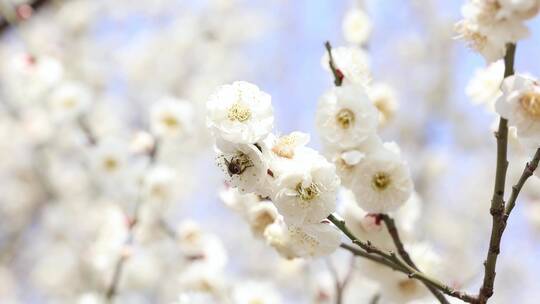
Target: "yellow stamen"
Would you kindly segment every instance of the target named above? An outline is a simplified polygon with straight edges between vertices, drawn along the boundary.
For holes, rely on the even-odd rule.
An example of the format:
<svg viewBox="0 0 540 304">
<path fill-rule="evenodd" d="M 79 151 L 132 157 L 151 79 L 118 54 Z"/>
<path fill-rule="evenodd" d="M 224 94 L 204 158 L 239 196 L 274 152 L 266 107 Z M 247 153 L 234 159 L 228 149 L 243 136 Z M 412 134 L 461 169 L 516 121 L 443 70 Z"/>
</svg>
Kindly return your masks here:
<svg viewBox="0 0 540 304">
<path fill-rule="evenodd" d="M 390 184 L 391 183 L 391 179 L 389 175 L 387 173 L 383 172 L 379 172 L 374 175 L 372 181 L 372 185 L 376 190 L 381 191 L 385 190 Z"/>
<path fill-rule="evenodd" d="M 338 112 L 336 116 L 336 120 L 339 126 L 343 129 L 347 129 L 351 127 L 354 124 L 355 120 L 355 116 L 354 114 L 351 110 L 347 109 L 343 109 Z"/>
<path fill-rule="evenodd" d="M 235 121 L 244 122 L 250 119 L 251 117 L 251 112 L 249 108 L 249 107 L 237 102 L 230 107 L 228 111 L 228 117 L 230 121 Z"/>
<path fill-rule="evenodd" d="M 535 92 L 528 92 L 523 94 L 519 100 L 520 103 L 523 109 L 528 114 L 532 117 L 536 119 L 540 119 L 540 94 Z"/>
</svg>

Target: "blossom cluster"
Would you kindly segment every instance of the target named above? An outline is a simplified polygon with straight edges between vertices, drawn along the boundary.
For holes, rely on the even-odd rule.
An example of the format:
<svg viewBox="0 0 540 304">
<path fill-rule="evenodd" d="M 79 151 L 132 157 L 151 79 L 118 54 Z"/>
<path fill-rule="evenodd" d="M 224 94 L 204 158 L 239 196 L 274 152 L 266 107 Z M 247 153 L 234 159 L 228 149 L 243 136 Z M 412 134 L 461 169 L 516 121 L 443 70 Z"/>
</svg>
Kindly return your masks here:
<svg viewBox="0 0 540 304">
<path fill-rule="evenodd" d="M 272 133 L 274 119 L 270 95 L 262 91 L 255 85 L 245 82 L 236 82 L 219 88 L 209 99 L 207 106 L 208 111 L 207 123 L 216 139 L 217 163 L 224 173 L 230 186 L 236 188 L 239 193 L 256 195 L 247 211 L 255 230 L 262 234 L 267 241 L 283 255 L 288 258 L 325 255 L 334 251 L 340 243 L 340 236 L 336 228 L 331 225 L 324 219 L 336 210 L 336 196 L 340 182 L 334 166 L 315 150 L 305 146 L 309 140 L 308 134 L 296 132 L 287 135 L 279 136 Z"/>
<path fill-rule="evenodd" d="M 462 14 L 464 19 L 456 24 L 456 29 L 460 38 L 465 39 L 474 50 L 478 52 L 489 62 L 496 61 L 504 56 L 507 44 L 516 42 L 527 37 L 529 32 L 524 22 L 532 18 L 537 15 L 540 8 L 540 1 L 534 0 L 519 0 L 515 1 L 501 0 L 469 0 L 462 8 Z"/>
<path fill-rule="evenodd" d="M 341 84 L 332 88 L 323 94 L 319 102 L 316 113 L 316 126 L 322 142 L 324 153 L 335 165 L 343 186 L 353 191 L 360 207 L 370 213 L 385 213 L 394 211 L 404 204 L 409 198 L 413 190 L 412 181 L 408 167 L 401 155 L 398 145 L 392 142 L 384 143 L 378 134 L 379 126 L 390 118 L 388 109 L 394 107 L 395 98 L 378 98 L 383 90 L 380 84 L 372 85 L 367 64 L 362 65 L 361 68 L 355 68 L 352 58 L 367 56 L 360 47 L 341 47 L 332 50 L 331 54 L 334 68 L 342 74 L 343 78 Z M 330 53 L 323 55 L 322 61 L 330 71 Z M 386 92 L 392 92 L 389 88 Z"/>
<path fill-rule="evenodd" d="M 516 133 L 521 143 L 530 150 L 532 155 L 540 146 L 540 82 L 530 76 L 517 74 L 504 79 L 502 86 L 502 94 L 497 100 L 495 106 L 496 110 L 500 116 L 508 120 L 509 126 L 515 128 Z"/>
</svg>

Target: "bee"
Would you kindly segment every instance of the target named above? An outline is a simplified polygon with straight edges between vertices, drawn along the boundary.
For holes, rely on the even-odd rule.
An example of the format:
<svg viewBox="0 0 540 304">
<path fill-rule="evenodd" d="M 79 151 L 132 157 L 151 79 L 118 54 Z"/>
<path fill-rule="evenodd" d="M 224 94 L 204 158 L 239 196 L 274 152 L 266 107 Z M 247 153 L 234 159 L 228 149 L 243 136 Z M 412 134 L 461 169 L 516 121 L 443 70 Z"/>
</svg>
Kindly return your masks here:
<svg viewBox="0 0 540 304">
<path fill-rule="evenodd" d="M 251 161 L 247 158 L 245 154 L 240 154 L 242 155 L 233 156 L 230 160 L 224 159 L 225 164 L 227 168 L 227 170 L 230 176 L 237 175 L 239 175 L 249 168 L 254 166 Z"/>
</svg>

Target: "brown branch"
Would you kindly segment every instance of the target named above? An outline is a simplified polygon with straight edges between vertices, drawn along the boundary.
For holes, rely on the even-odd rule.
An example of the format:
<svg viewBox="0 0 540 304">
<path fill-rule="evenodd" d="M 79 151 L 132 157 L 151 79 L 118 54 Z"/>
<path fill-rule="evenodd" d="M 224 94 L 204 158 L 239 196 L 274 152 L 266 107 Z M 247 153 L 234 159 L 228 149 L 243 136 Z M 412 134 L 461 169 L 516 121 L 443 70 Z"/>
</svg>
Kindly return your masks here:
<svg viewBox="0 0 540 304">
<path fill-rule="evenodd" d="M 394 220 L 389 215 L 385 214 L 380 214 L 381 218 L 385 224 L 387 228 L 388 233 L 389 233 L 400 256 L 406 263 L 417 270 L 419 269 L 415 264 L 410 257 L 408 253 L 405 249 L 400 237 Z"/>
<path fill-rule="evenodd" d="M 110 283 L 107 288 L 105 293 L 107 301 L 111 303 L 117 292 L 118 287 L 123 271 L 125 262 L 127 261 L 129 256 L 122 252 L 117 261 L 114 268 L 113 276 Z M 137 199 L 133 213 L 133 217 L 129 221 L 128 234 L 124 243 L 124 247 L 125 247 L 133 243 L 134 239 L 134 231 L 139 221 L 140 209 L 142 201 L 140 195 Z"/>
<path fill-rule="evenodd" d="M 333 74 L 334 78 L 334 84 L 337 86 L 341 86 L 343 81 L 344 76 L 342 72 L 336 67 L 333 57 L 332 52 L 332 47 L 329 41 L 328 41 L 326 42 L 325 43 L 325 47 L 328 53 L 329 59 L 329 66 Z"/>
<path fill-rule="evenodd" d="M 333 278 L 335 287 L 335 303 L 338 304 L 342 304 L 343 290 L 342 285 L 340 281 L 339 275 L 337 271 L 332 263 L 329 259 L 326 259 L 326 261 L 327 267 L 329 271 Z"/>
<path fill-rule="evenodd" d="M 391 251 L 385 251 L 376 247 L 369 242 L 363 242 L 357 239 L 350 231 L 343 220 L 337 219 L 334 215 L 330 215 L 327 219 L 331 222 L 347 236 L 351 240 L 353 244 L 357 245 L 359 248 L 345 244 L 341 244 L 341 248 L 348 250 L 357 256 L 359 256 L 384 265 L 394 270 L 399 271 L 405 274 L 411 279 L 416 279 L 433 287 L 439 290 L 445 294 L 462 300 L 469 303 L 477 303 L 477 298 L 457 290 L 415 269 L 397 257 L 395 253 Z"/>
<path fill-rule="evenodd" d="M 377 255 L 371 254 L 368 253 L 354 246 L 344 243 L 343 243 L 339 246 L 342 248 L 349 251 L 356 256 L 364 258 L 376 263 L 386 266 L 395 271 L 398 271 L 407 274 L 407 269 L 404 268 L 399 265 L 387 260 L 384 258 Z"/>
<path fill-rule="evenodd" d="M 500 250 L 500 245 L 505 228 L 506 228 L 504 195 L 506 182 L 506 176 L 508 165 L 507 155 L 508 139 L 508 121 L 501 117 L 499 123 L 498 131 L 495 134 L 497 141 L 497 157 L 495 183 L 490 210 L 492 217 L 492 228 L 488 252 L 484 265 L 485 269 L 483 282 L 479 292 L 478 300 L 481 304 L 486 303 L 493 294 L 494 283 L 496 272 L 495 272 L 497 260 Z M 504 60 L 505 64 L 505 69 L 504 76 L 505 78 L 514 74 L 514 63 L 516 44 L 508 44 Z"/>
<path fill-rule="evenodd" d="M 538 148 L 532 160 L 526 164 L 522 174 L 518 182 L 512 188 L 512 193 L 506 206 L 504 214 L 504 219 L 506 222 L 510 214 L 515 206 L 519 194 L 527 180 L 533 175 L 534 171 L 538 168 L 540 161 L 540 148 Z"/>
<path fill-rule="evenodd" d="M 336 297 L 335 304 L 343 304 L 343 295 L 346 288 L 352 277 L 354 270 L 354 261 L 355 263 L 354 255 L 352 255 L 350 263 L 349 268 L 342 281 L 340 278 L 338 272 L 332 263 L 330 259 L 326 259 L 327 266 L 334 279 L 335 285 L 336 294 L 335 299 Z"/>
<path fill-rule="evenodd" d="M 394 261 L 390 261 L 378 255 L 368 253 L 361 249 L 354 246 L 342 243 L 340 247 L 351 252 L 355 255 L 383 265 L 388 267 L 393 270 L 400 272 L 406 275 L 411 279 L 416 279 L 425 282 L 438 289 L 449 296 L 457 298 L 468 303 L 477 303 L 476 297 L 457 290 L 434 279 L 425 274 L 416 271 L 405 263 L 398 259 Z"/>
<path fill-rule="evenodd" d="M 415 264 L 406 250 L 401 239 L 397 228 L 393 219 L 389 215 L 385 214 L 379 214 L 384 222 L 398 252 L 398 253 L 405 263 L 406 263 L 417 271 L 421 272 L 419 268 Z M 448 300 L 444 296 L 441 292 L 436 289 L 428 284 L 424 284 L 434 296 L 442 303 L 449 304 Z"/>
<path fill-rule="evenodd" d="M 87 141 L 89 145 L 93 146 L 97 145 L 97 139 L 94 133 L 88 124 L 84 117 L 79 117 L 77 121 L 81 130 Z"/>
<path fill-rule="evenodd" d="M 369 303 L 372 304 L 378 304 L 381 297 L 382 296 L 378 293 L 374 294 Z"/>
<path fill-rule="evenodd" d="M 28 3 L 20 4 L 15 7 L 15 11 L 17 16 L 17 21 L 24 21 L 30 18 L 35 12 L 44 7 L 52 1 L 48 0 L 35 0 Z M 0 19 L 0 35 L 8 29 L 12 25 L 9 20 L 8 21 L 4 15 L 4 18 Z"/>
<path fill-rule="evenodd" d="M 118 259 L 115 265 L 113 276 L 111 281 L 107 288 L 105 294 L 107 300 L 110 304 L 117 293 L 118 286 L 123 273 L 124 265 L 128 258 L 127 255 L 122 254 Z M 124 246 L 131 244 L 134 240 L 134 232 L 135 228 L 139 222 L 140 211 L 142 203 L 142 199 L 140 193 L 135 203 L 135 207 L 133 212 L 133 216 L 130 220 L 128 230 L 128 235 L 125 241 Z M 153 147 L 148 153 L 150 159 L 148 164 L 151 166 L 157 161 L 158 149 L 157 141 Z"/>
</svg>

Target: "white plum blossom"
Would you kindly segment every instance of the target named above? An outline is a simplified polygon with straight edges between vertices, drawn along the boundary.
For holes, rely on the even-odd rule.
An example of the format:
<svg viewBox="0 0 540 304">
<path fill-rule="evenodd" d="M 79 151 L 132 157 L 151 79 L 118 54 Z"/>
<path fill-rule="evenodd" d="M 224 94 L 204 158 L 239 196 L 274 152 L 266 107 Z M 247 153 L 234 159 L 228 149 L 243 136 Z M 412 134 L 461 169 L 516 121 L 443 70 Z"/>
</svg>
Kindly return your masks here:
<svg viewBox="0 0 540 304">
<path fill-rule="evenodd" d="M 172 97 L 166 97 L 155 103 L 151 109 L 150 128 L 153 134 L 160 137 L 173 138 L 183 137 L 189 134 L 193 128 L 193 110 L 191 105 L 189 102 Z"/>
<path fill-rule="evenodd" d="M 540 2 L 536 0 L 497 0 L 500 6 L 500 10 L 498 13 L 500 18 L 516 16 L 525 20 L 534 17 L 538 12 L 540 8 Z"/>
<path fill-rule="evenodd" d="M 281 298 L 275 287 L 272 284 L 264 282 L 249 281 L 247 282 L 239 282 L 235 287 L 232 294 L 233 303 L 238 304 L 281 304 L 282 302 Z"/>
<path fill-rule="evenodd" d="M 148 132 L 140 131 L 135 134 L 131 140 L 129 147 L 129 152 L 136 154 L 148 155 L 155 147 L 156 142 L 154 137 Z"/>
<path fill-rule="evenodd" d="M 100 213 L 96 222 L 98 229 L 95 242 L 92 245 L 89 250 L 89 256 L 88 258 L 91 265 L 100 272 L 109 271 L 116 261 L 117 256 L 129 254 L 124 245 L 124 243 L 128 235 L 128 222 L 125 213 L 116 205 L 110 204 L 100 209 Z"/>
<path fill-rule="evenodd" d="M 164 202 L 168 202 L 174 198 L 175 188 L 177 179 L 176 172 L 171 168 L 164 166 L 156 166 L 149 169 L 145 175 L 142 184 L 142 188 L 144 197 L 150 201 Z"/>
<path fill-rule="evenodd" d="M 333 212 L 335 211 L 337 190 L 340 183 L 339 179 L 336 174 L 334 165 L 325 160 L 322 156 L 314 152 L 298 161 L 300 165 L 292 168 L 288 171 L 284 172 L 278 177 L 276 189 L 272 197 L 272 199 L 281 215 L 283 215 L 286 222 L 294 224 L 311 223 L 317 223 L 324 219 Z"/>
<path fill-rule="evenodd" d="M 261 198 L 257 194 L 253 193 L 241 193 L 237 188 L 228 186 L 219 193 L 221 201 L 229 208 L 237 212 L 243 216 L 246 216 L 250 208 L 260 202 Z"/>
<path fill-rule="evenodd" d="M 241 193 L 237 188 L 231 187 L 225 187 L 219 194 L 220 198 L 225 205 L 245 217 L 248 213 L 251 208 L 258 204 L 261 200 L 260 196 L 254 193 Z"/>
<path fill-rule="evenodd" d="M 233 186 L 238 188 L 241 193 L 248 193 L 252 192 L 268 196 L 270 192 L 269 186 L 268 165 L 257 145 L 249 144 L 234 144 L 229 142 L 218 140 L 217 143 L 218 154 L 217 161 L 218 165 L 224 173 L 228 182 Z"/>
<path fill-rule="evenodd" d="M 516 127 L 518 136 L 540 146 L 540 85 L 536 80 L 520 75 L 515 75 L 509 77 L 504 80 L 502 88 L 503 95 L 496 101 L 496 110 L 502 117 L 507 119 L 510 126 Z"/>
<path fill-rule="evenodd" d="M 15 100 L 21 103 L 27 103 L 38 102 L 43 99 L 48 92 L 56 85 L 62 81 L 65 72 L 62 63 L 55 58 L 47 56 L 40 56 L 38 57 L 28 53 L 17 53 L 12 55 L 6 68 L 5 79 L 2 75 L 3 82 L 6 86 L 6 93 Z"/>
<path fill-rule="evenodd" d="M 539 4 L 535 1 L 502 1 L 480 0 L 470 0 L 463 5 L 462 10 L 462 15 L 465 18 L 456 24 L 456 29 L 460 38 L 465 39 L 473 49 L 480 53 L 485 58 L 487 62 L 493 62 L 503 57 L 506 51 L 506 45 L 509 43 L 514 43 L 528 36 L 528 30 L 524 23 L 525 20 L 530 18 L 538 13 Z"/>
<path fill-rule="evenodd" d="M 37 108 L 35 108 L 24 112 L 21 118 L 22 126 L 26 131 L 26 133 L 29 137 L 37 142 L 45 143 L 54 133 L 54 126 L 49 116 L 48 115 L 47 111 Z"/>
<path fill-rule="evenodd" d="M 127 288 L 132 289 L 150 289 L 155 288 L 156 282 L 158 282 L 160 274 L 163 270 L 160 258 L 150 252 L 136 248 L 125 264 L 123 285 Z"/>
<path fill-rule="evenodd" d="M 346 187 L 350 188 L 354 179 L 356 165 L 367 155 L 380 150 L 383 145 L 381 138 L 377 134 L 373 134 L 366 139 L 362 144 L 350 149 L 344 149 L 336 150 L 331 147 L 324 147 L 327 149 L 326 154 L 329 159 L 335 164 L 337 173 L 341 180 L 341 184 Z"/>
<path fill-rule="evenodd" d="M 102 304 L 106 303 L 106 301 L 103 296 L 97 293 L 85 293 L 83 294 L 77 299 L 76 304 Z"/>
<path fill-rule="evenodd" d="M 277 221 L 268 227 L 265 232 L 265 238 L 269 245 L 275 248 L 284 258 L 291 259 L 301 257 L 318 257 L 328 255 L 335 251 L 338 248 L 341 241 L 341 236 L 339 230 L 327 222 L 297 226 L 298 225 L 288 225 L 282 221 Z"/>
<path fill-rule="evenodd" d="M 200 292 L 188 291 L 190 292 L 185 292 L 181 293 L 178 297 L 178 300 L 172 303 L 173 304 L 218 304 L 217 300 L 210 294 L 204 292 Z"/>
<path fill-rule="evenodd" d="M 407 164 L 401 159 L 400 155 L 383 147 L 378 153 L 374 153 L 363 158 L 355 168 L 356 172 L 351 190 L 354 192 L 358 205 L 363 209 L 370 213 L 384 213 L 394 211 L 403 205 L 411 196 L 413 189 L 412 181 Z"/>
<path fill-rule="evenodd" d="M 305 146 L 310 141 L 310 135 L 296 131 L 289 134 L 281 136 L 278 136 L 271 134 L 265 138 L 261 145 L 264 158 L 268 161 L 269 171 L 268 173 L 272 176 L 271 181 L 273 183 L 285 172 L 293 170 L 293 168 L 299 168 L 303 166 L 306 159 L 321 159 L 318 152 Z"/>
<path fill-rule="evenodd" d="M 338 154 L 332 159 L 336 167 L 336 171 L 341 180 L 341 184 L 346 187 L 351 187 L 354 179 L 355 166 L 364 158 L 366 154 L 357 150 L 348 150 Z"/>
<path fill-rule="evenodd" d="M 206 303 L 223 303 L 226 290 L 226 283 L 220 268 L 203 267 L 205 268 L 197 267 L 191 267 L 180 273 L 179 281 L 180 289 L 187 293 L 193 297 L 187 297 L 189 301 L 187 303 L 191 304 L 194 296 L 195 299 L 206 300 L 200 303 L 208 304 Z M 179 303 L 185 303 L 184 301 Z"/>
<path fill-rule="evenodd" d="M 124 174 L 127 170 L 128 158 L 128 152 L 127 148 L 121 140 L 114 138 L 106 138 L 97 145 L 92 152 L 92 162 L 95 169 L 101 176 L 108 177 L 118 177 Z"/>
<path fill-rule="evenodd" d="M 73 280 L 77 263 L 77 257 L 75 254 L 65 242 L 60 242 L 54 244 L 49 250 L 39 257 L 35 265 L 33 265 L 30 276 L 34 284 L 35 284 L 46 290 L 61 290 L 63 284 L 69 277 Z"/>
<path fill-rule="evenodd" d="M 369 98 L 364 88 L 358 85 L 344 85 L 342 86 L 333 88 L 322 96 L 317 109 L 316 118 L 317 129 L 324 143 L 327 148 L 340 148 L 345 149 L 352 148 L 359 145 L 376 132 L 378 121 L 378 115 L 377 110 Z"/>
<path fill-rule="evenodd" d="M 262 91 L 255 85 L 245 82 L 238 81 L 230 85 L 225 85 L 219 88 L 209 99 L 207 103 L 207 126 L 214 132 L 216 137 L 235 143 L 252 144 L 264 138 L 271 130 L 273 126 L 273 113 L 270 95 Z"/>
<path fill-rule="evenodd" d="M 263 142 L 266 149 L 262 151 L 265 155 L 265 156 L 272 160 L 273 159 L 294 159 L 298 155 L 302 153 L 302 148 L 310 141 L 310 137 L 308 134 L 300 132 L 293 132 L 287 135 L 277 136 L 271 133 Z"/>
<path fill-rule="evenodd" d="M 268 226 L 274 223 L 280 216 L 275 206 L 271 201 L 266 200 L 258 203 L 252 206 L 248 211 L 248 222 L 254 235 L 258 237 L 262 237 L 264 233 Z"/>
<path fill-rule="evenodd" d="M 343 20 L 342 27 L 344 37 L 347 42 L 360 45 L 366 42 L 370 34 L 372 29 L 372 25 L 370 20 L 367 14 L 363 10 L 359 9 L 353 9 L 347 12 Z"/>
<path fill-rule="evenodd" d="M 379 113 L 379 126 L 385 126 L 394 117 L 395 113 L 398 109 L 398 103 L 396 93 L 394 89 L 390 85 L 383 83 L 374 83 L 367 88 L 367 91 L 369 98 L 377 109 Z"/>
<path fill-rule="evenodd" d="M 490 64 L 484 68 L 477 69 L 473 77 L 469 82 L 466 88 L 466 94 L 474 104 L 484 104 L 488 110 L 493 111 L 495 102 L 501 94 L 501 89 L 500 91 L 501 84 L 504 78 L 504 63 L 501 59 Z"/>
<path fill-rule="evenodd" d="M 249 225 L 254 236 L 258 238 L 262 237 L 267 227 L 272 224 L 281 217 L 275 206 L 271 201 L 263 199 L 258 195 L 254 193 L 241 194 L 239 190 L 236 188 L 229 187 L 228 189 L 221 191 L 220 196 L 226 206 L 235 211 L 244 218 Z"/>
<path fill-rule="evenodd" d="M 220 239 L 215 235 L 203 231 L 199 224 L 192 220 L 188 219 L 181 222 L 175 230 L 177 241 L 184 259 L 186 262 L 190 263 L 190 268 L 203 269 L 222 269 L 226 264 L 228 258 L 227 253 Z"/>
<path fill-rule="evenodd" d="M 369 71 L 369 62 L 366 54 L 360 47 L 337 47 L 332 49 L 332 57 L 336 67 L 344 76 L 344 83 L 360 84 L 365 85 L 369 83 L 371 77 Z M 329 56 L 327 52 L 321 57 L 321 64 L 326 71 L 331 71 L 329 64 Z"/>
<path fill-rule="evenodd" d="M 49 106 L 53 116 L 59 120 L 71 119 L 75 119 L 86 111 L 92 102 L 91 92 L 84 84 L 76 82 L 63 82 L 53 90 L 49 98 Z"/>
</svg>

